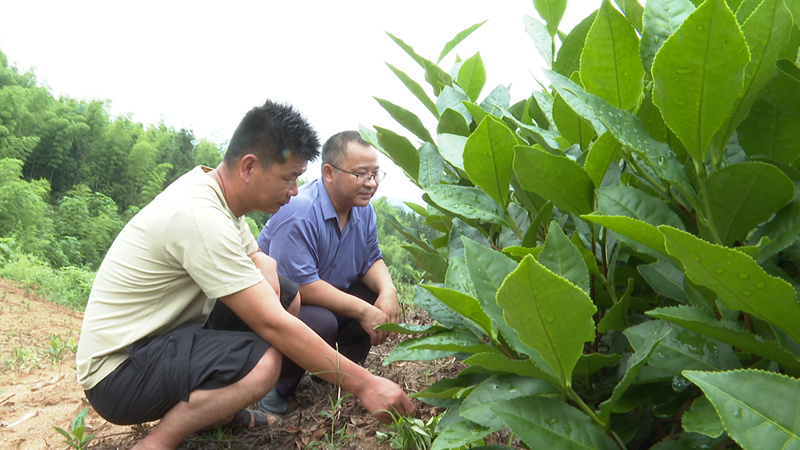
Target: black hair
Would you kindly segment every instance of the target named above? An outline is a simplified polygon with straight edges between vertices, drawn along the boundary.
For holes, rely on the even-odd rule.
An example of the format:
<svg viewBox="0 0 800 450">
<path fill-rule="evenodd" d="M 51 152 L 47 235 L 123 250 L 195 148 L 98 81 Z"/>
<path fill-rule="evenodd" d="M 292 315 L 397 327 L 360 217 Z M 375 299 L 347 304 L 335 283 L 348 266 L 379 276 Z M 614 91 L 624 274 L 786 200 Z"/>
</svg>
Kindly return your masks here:
<svg viewBox="0 0 800 450">
<path fill-rule="evenodd" d="M 267 100 L 262 106 L 255 107 L 246 113 L 234 132 L 224 156 L 224 162 L 230 166 L 236 161 L 248 154 L 256 154 L 265 169 L 275 163 L 284 164 L 290 154 L 305 161 L 314 161 L 319 154 L 319 141 L 316 132 L 303 116 L 291 106 Z"/>
<path fill-rule="evenodd" d="M 347 147 L 348 143 L 353 142 L 366 146 L 371 146 L 368 142 L 363 139 L 358 131 L 350 130 L 337 133 L 330 137 L 324 144 L 322 148 L 322 165 L 327 164 L 341 167 L 347 155 Z"/>
</svg>

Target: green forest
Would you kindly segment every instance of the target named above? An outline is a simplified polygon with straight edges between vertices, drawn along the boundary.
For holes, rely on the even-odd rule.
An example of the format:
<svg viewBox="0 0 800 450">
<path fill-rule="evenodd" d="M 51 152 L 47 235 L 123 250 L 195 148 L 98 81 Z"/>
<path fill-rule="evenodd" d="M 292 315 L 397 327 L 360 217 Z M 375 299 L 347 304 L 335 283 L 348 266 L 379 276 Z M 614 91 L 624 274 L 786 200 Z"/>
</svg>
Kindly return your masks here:
<svg viewBox="0 0 800 450">
<path fill-rule="evenodd" d="M 46 298 L 79 310 L 85 306 L 94 273 L 116 235 L 130 218 L 173 181 L 196 165 L 218 166 L 225 146 L 195 136 L 192 130 L 174 128 L 163 123 L 145 124 L 134 122 L 127 116 L 111 117 L 109 101 L 77 100 L 67 96 L 55 97 L 49 89 L 39 83 L 33 70 L 23 73 L 8 63 L 8 57 L 0 50 L 0 276 L 36 284 Z M 373 203 L 378 214 L 382 250 L 397 282 L 414 283 L 422 274 L 414 267 L 412 257 L 401 247 L 405 239 L 386 219 L 424 232 L 427 227 L 419 216 L 390 204 L 386 198 L 377 198 Z M 264 213 L 251 213 L 247 218 L 256 236 L 268 218 Z"/>
</svg>

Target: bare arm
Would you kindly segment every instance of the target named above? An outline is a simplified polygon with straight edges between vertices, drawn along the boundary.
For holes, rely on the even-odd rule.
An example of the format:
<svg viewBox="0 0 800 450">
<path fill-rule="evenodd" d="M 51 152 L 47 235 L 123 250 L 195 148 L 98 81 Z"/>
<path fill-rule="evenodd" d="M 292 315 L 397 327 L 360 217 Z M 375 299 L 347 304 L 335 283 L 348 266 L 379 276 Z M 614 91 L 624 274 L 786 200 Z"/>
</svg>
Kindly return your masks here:
<svg viewBox="0 0 800 450">
<path fill-rule="evenodd" d="M 261 272 L 265 279 L 276 293 L 280 294 L 280 290 L 277 269 L 277 261 L 259 249 L 255 252 L 249 255 L 250 258 Z"/>
<path fill-rule="evenodd" d="M 367 410 L 380 420 L 386 422 L 390 419 L 383 410 L 393 411 L 402 415 L 413 414 L 415 408 L 413 404 L 398 385 L 386 379 L 372 375 L 369 371 L 340 355 L 314 332 L 298 319 L 284 310 L 274 292 L 265 281 L 251 287 L 220 299 L 228 306 L 255 332 L 282 353 L 296 362 L 302 367 L 326 380 L 336 384 L 357 396 L 362 402 Z"/>
<path fill-rule="evenodd" d="M 362 281 L 372 290 L 379 295 L 374 305 L 383 311 L 388 317 L 389 322 L 399 323 L 402 320 L 397 295 L 397 290 L 391 278 L 390 272 L 383 259 L 377 259 L 362 278 Z"/>
</svg>

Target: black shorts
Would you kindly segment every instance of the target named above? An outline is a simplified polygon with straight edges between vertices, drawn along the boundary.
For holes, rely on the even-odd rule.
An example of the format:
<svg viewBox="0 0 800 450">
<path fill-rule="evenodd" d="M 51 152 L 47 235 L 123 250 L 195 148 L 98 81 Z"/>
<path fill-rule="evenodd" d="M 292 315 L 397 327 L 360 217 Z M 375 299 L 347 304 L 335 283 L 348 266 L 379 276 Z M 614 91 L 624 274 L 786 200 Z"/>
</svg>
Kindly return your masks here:
<svg viewBox="0 0 800 450">
<path fill-rule="evenodd" d="M 129 358 L 93 388 L 85 392 L 95 411 L 110 422 L 122 425 L 135 424 L 161 419 L 179 401 L 188 401 L 190 393 L 196 390 L 210 390 L 222 388 L 240 380 L 251 371 L 269 348 L 269 344 L 252 331 L 221 301 L 217 302 L 207 324 L 184 324 L 163 335 L 141 340 L 126 347 Z M 286 308 L 298 292 L 298 286 L 286 278 L 280 276 L 282 305 Z"/>
</svg>

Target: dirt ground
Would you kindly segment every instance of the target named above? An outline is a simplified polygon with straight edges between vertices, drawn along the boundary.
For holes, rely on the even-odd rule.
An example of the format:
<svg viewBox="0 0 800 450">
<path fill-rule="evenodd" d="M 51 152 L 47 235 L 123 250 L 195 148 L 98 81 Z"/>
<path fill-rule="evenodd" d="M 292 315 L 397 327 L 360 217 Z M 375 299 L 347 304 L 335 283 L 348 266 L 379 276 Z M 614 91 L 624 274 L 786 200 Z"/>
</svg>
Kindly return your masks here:
<svg viewBox="0 0 800 450">
<path fill-rule="evenodd" d="M 0 279 L 0 398 L 0 449 L 64 449 L 69 447 L 54 426 L 69 430 L 73 419 L 88 404 L 76 379 L 75 358 L 70 348 L 70 338 L 78 341 L 82 314 L 37 298 L 29 288 Z M 313 448 L 370 449 L 390 449 L 389 444 L 376 438 L 376 431 L 385 430 L 376 420 L 370 417 L 359 403 L 351 397 L 346 397 L 334 414 L 331 404 L 336 401 L 337 392 L 328 385 L 315 384 L 306 376 L 293 402 L 291 412 L 275 426 L 254 431 L 228 428 L 201 433 L 190 438 L 181 448 L 188 449 L 230 449 L 253 448 L 296 449 Z M 396 344 L 396 340 L 374 348 L 365 364 L 370 370 L 397 382 L 409 392 L 417 392 L 437 380 L 455 374 L 459 368 L 455 361 L 417 362 L 399 362 L 385 366 L 381 363 Z M 87 421 L 87 433 L 97 433 L 88 447 L 95 450 L 129 449 L 149 431 L 153 423 L 134 426 L 117 426 L 104 421 L 90 407 Z M 347 437 L 329 446 L 319 446 L 331 432 L 331 416 L 335 416 L 335 430 L 346 424 Z M 425 420 L 440 411 L 417 401 L 419 417 Z M 424 318 L 406 316 L 408 322 L 422 322 Z M 60 351 L 62 359 L 54 363 L 52 354 Z"/>
</svg>

